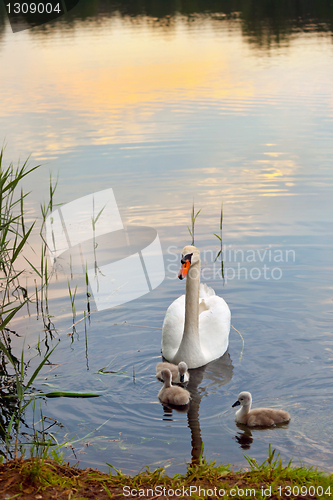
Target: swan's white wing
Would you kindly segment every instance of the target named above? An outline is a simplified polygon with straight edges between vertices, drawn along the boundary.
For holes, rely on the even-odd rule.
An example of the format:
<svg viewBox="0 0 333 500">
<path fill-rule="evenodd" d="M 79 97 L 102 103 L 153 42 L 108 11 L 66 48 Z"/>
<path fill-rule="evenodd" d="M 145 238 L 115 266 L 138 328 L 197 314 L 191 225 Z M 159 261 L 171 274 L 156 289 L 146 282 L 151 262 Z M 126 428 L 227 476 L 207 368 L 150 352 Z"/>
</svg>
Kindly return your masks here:
<svg viewBox="0 0 333 500">
<path fill-rule="evenodd" d="M 199 315 L 199 334 L 201 347 L 204 354 L 212 359 L 216 359 L 224 354 L 228 347 L 231 315 L 230 310 L 223 298 L 215 295 L 215 293 L 211 288 L 207 287 L 214 292 L 205 298 L 200 298 L 200 302 L 204 302 L 205 307 L 201 306 L 201 312 Z M 216 354 L 215 358 L 211 357 L 214 352 Z"/>
<path fill-rule="evenodd" d="M 201 284 L 199 298 L 199 317 L 200 359 L 192 360 L 188 352 L 183 357 L 187 364 L 193 367 L 201 366 L 223 355 L 228 347 L 231 314 L 228 306 L 224 300 L 220 297 L 215 295 L 214 290 L 205 284 Z M 162 330 L 162 354 L 167 360 L 175 362 L 175 357 L 182 340 L 184 328 L 185 316 L 185 295 L 182 295 L 171 304 L 166 313 Z"/>
<path fill-rule="evenodd" d="M 206 299 L 211 296 L 215 296 L 215 292 L 213 288 L 209 287 L 206 283 L 200 283 L 199 298 L 200 299 Z"/>
<path fill-rule="evenodd" d="M 172 360 L 178 349 L 182 339 L 184 329 L 185 315 L 185 295 L 182 295 L 171 304 L 167 310 L 164 320 L 162 330 L 162 344 L 161 349 L 164 357 L 169 360 Z"/>
</svg>

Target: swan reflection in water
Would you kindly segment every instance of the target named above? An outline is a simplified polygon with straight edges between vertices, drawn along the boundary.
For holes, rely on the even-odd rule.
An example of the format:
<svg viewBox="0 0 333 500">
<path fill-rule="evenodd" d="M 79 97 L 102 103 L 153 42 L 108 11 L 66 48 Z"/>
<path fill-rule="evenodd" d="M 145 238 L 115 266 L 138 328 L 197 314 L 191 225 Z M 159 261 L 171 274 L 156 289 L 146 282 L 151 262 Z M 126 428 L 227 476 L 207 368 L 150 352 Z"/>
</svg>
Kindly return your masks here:
<svg viewBox="0 0 333 500">
<path fill-rule="evenodd" d="M 227 384 L 231 381 L 233 374 L 233 367 L 228 350 L 223 356 L 201 367 L 189 370 L 190 374 L 190 379 L 185 388 L 191 393 L 191 400 L 189 405 L 184 407 L 169 406 L 163 405 L 164 413 L 163 420 L 172 421 L 172 411 L 175 410 L 179 412 L 187 412 L 188 426 L 191 431 L 191 443 L 192 447 L 191 454 L 191 461 L 192 465 L 198 464 L 201 456 L 203 443 L 201 435 L 200 421 L 199 416 L 200 403 L 203 396 L 207 396 L 213 388 L 220 387 Z M 204 380 L 209 381 L 204 387 L 199 387 Z"/>
</svg>

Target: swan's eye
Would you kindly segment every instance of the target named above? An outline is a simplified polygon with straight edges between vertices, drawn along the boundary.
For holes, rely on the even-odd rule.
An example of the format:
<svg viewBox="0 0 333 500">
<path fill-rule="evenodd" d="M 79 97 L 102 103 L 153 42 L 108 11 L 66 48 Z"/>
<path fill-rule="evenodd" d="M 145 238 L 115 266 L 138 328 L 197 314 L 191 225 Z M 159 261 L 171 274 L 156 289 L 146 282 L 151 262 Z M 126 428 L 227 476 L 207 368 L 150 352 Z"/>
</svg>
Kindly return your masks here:
<svg viewBox="0 0 333 500">
<path fill-rule="evenodd" d="M 193 253 L 189 254 L 188 254 L 184 256 L 182 256 L 181 263 L 184 264 L 187 262 L 185 261 L 189 261 L 190 264 L 191 262 L 191 260 Z"/>
</svg>

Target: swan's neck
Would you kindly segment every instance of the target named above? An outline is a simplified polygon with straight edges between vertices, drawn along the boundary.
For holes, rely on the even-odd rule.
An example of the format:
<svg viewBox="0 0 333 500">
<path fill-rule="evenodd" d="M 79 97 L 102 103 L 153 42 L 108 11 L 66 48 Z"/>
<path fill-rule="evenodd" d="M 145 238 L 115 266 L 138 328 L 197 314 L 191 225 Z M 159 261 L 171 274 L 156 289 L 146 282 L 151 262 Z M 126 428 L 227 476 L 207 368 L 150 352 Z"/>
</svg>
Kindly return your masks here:
<svg viewBox="0 0 333 500">
<path fill-rule="evenodd" d="M 183 335 L 181 343 L 173 361 L 175 364 L 186 359 L 189 368 L 195 368 L 205 363 L 203 353 L 200 345 L 199 334 L 199 301 L 200 279 L 200 262 L 196 262 L 193 266 L 190 267 L 186 280 L 185 311 L 185 321 Z"/>
<path fill-rule="evenodd" d="M 187 277 L 186 285 L 185 306 L 185 320 L 183 338 L 184 336 L 197 337 L 199 340 L 199 301 L 200 279 L 200 261 L 195 263 L 193 267 L 190 267 Z"/>
</svg>

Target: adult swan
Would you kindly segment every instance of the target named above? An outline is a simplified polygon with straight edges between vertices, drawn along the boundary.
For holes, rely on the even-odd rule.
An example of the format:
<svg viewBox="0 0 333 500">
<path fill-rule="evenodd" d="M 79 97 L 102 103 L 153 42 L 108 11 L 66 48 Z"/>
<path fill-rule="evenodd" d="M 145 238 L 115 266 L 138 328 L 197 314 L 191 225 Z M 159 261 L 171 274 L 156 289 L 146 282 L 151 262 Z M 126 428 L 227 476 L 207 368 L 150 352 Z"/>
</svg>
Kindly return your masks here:
<svg viewBox="0 0 333 500">
<path fill-rule="evenodd" d="M 183 248 L 181 262 L 182 266 L 178 276 L 180 280 L 187 276 L 186 287 L 186 294 L 181 296 L 172 303 L 167 310 L 162 329 L 162 355 L 169 361 L 176 364 L 182 361 L 186 362 L 189 368 L 196 368 L 202 366 L 224 354 L 228 347 L 231 314 L 228 306 L 222 298 L 216 295 L 213 289 L 204 284 L 200 284 L 200 253 L 196 247 L 189 245 Z"/>
</svg>

